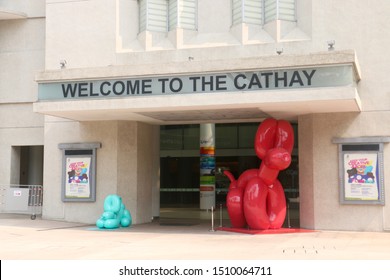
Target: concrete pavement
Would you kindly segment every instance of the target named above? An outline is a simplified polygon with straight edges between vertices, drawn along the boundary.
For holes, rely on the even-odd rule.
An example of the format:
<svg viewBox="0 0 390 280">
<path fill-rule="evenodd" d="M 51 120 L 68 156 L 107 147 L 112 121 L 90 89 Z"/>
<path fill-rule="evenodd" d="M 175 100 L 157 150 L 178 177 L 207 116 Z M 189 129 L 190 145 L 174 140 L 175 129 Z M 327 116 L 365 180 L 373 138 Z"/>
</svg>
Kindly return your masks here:
<svg viewBox="0 0 390 280">
<path fill-rule="evenodd" d="M 30 220 L 27 215 L 0 214 L 0 259 L 7 260 L 108 260 L 226 260 L 262 259 L 273 260 L 338 260 L 347 259 L 356 260 L 381 259 L 390 260 L 390 232 L 357 232 L 319 231 L 304 233 L 266 234 L 250 235 L 221 231 L 209 232 L 210 224 L 203 221 L 196 224 L 180 225 L 162 225 L 156 222 L 112 230 L 102 230 L 93 225 L 44 220 L 39 217 L 35 220 Z"/>
</svg>

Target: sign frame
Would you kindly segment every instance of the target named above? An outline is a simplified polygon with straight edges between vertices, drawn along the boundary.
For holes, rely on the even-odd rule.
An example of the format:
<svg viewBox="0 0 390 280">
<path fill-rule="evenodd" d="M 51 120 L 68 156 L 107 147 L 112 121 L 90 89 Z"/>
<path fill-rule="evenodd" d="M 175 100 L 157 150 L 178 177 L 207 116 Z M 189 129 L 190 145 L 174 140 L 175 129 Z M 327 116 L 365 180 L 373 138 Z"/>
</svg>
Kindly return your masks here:
<svg viewBox="0 0 390 280">
<path fill-rule="evenodd" d="M 368 139 L 360 139 L 360 141 L 353 141 L 349 142 L 345 141 L 339 141 L 339 171 L 340 203 L 343 204 L 379 205 L 385 205 L 384 175 L 383 142 L 376 142 L 364 141 Z"/>
<path fill-rule="evenodd" d="M 163 76 L 138 76 L 134 77 L 82 80 L 68 80 L 52 82 L 38 83 L 38 101 L 54 101 L 100 99 L 121 98 L 130 98 L 144 96 L 164 96 L 188 94 L 207 94 L 215 92 L 256 92 L 268 90 L 300 89 L 311 88 L 346 86 L 356 85 L 356 81 L 352 64 L 342 64 L 338 65 L 310 67 L 298 67 L 282 69 L 255 69 L 236 72 L 231 71 L 227 72 L 180 74 L 173 76 L 169 75 Z"/>
<path fill-rule="evenodd" d="M 101 147 L 101 143 L 63 143 L 58 146 L 62 151 L 62 173 L 61 196 L 63 202 L 96 202 L 96 149 Z"/>
</svg>

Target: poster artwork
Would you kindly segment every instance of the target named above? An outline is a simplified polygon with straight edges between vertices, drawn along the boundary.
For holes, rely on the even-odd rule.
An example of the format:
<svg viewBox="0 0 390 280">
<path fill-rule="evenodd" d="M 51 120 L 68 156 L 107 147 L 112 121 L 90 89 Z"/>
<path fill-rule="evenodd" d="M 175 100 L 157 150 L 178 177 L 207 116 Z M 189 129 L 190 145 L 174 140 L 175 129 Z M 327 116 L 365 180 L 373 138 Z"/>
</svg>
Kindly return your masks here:
<svg viewBox="0 0 390 280">
<path fill-rule="evenodd" d="M 90 197 L 90 170 L 91 158 L 87 157 L 78 158 L 72 157 L 66 158 L 66 174 L 65 195 L 66 197 L 81 198 L 86 198 Z"/>
<path fill-rule="evenodd" d="M 379 200 L 378 169 L 378 159 L 376 153 L 368 154 L 344 154 L 344 169 L 346 173 L 345 176 L 345 199 L 350 200 Z"/>
</svg>

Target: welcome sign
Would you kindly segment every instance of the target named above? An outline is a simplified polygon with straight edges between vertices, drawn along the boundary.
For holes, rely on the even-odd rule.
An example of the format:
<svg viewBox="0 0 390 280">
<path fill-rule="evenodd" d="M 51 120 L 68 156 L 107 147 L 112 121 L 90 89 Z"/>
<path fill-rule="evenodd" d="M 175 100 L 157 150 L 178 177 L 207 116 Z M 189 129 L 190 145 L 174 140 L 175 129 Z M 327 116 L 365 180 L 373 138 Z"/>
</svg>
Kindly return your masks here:
<svg viewBox="0 0 390 280">
<path fill-rule="evenodd" d="M 89 81 L 70 81 L 54 83 L 43 83 L 39 84 L 39 92 L 38 96 L 39 100 L 57 100 L 61 99 L 65 100 L 99 98 L 109 98 L 143 96 L 154 95 L 195 94 L 219 92 L 256 91 L 282 89 L 308 88 L 352 85 L 354 82 L 352 65 L 342 65 L 338 66 L 297 69 L 259 71 L 219 73 L 211 74 L 201 74 L 170 76 L 146 77 L 122 79 L 93 80 Z"/>
</svg>

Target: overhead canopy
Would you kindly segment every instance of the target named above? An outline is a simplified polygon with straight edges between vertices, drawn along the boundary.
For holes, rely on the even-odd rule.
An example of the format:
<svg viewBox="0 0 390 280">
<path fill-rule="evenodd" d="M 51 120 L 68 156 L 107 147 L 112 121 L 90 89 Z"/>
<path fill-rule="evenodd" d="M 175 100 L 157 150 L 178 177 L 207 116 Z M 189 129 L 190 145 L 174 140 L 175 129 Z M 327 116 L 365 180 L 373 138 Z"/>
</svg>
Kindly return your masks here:
<svg viewBox="0 0 390 280">
<path fill-rule="evenodd" d="M 34 112 L 80 121 L 111 120 L 132 120 L 156 124 L 168 124 L 214 122 L 233 122 L 258 121 L 267 117 L 271 117 L 295 120 L 299 115 L 312 113 L 357 112 L 361 111 L 361 103 L 357 88 L 360 77 L 360 72 L 354 51 L 331 52 L 303 55 L 284 55 L 221 61 L 192 61 L 165 65 L 117 66 L 89 69 L 65 69 L 40 73 L 36 78 L 39 85 L 38 101 L 34 105 Z"/>
</svg>

